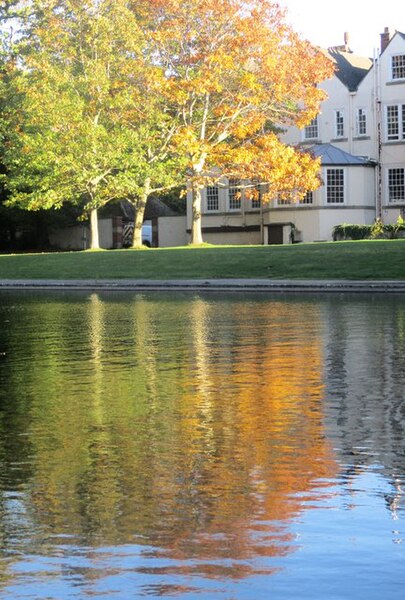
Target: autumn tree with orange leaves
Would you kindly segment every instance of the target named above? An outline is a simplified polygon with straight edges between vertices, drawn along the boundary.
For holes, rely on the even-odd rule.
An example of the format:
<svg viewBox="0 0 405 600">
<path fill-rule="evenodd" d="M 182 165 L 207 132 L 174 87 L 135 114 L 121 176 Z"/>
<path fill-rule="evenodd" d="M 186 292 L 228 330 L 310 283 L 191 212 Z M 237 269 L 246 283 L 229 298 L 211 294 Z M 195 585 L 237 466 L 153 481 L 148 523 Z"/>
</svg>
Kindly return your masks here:
<svg viewBox="0 0 405 600">
<path fill-rule="evenodd" d="M 277 136 L 281 128 L 293 125 L 303 126 L 316 116 L 324 94 L 316 85 L 333 74 L 332 64 L 322 53 L 301 38 L 286 24 L 284 12 L 271 0 L 251 0 L 245 3 L 238 0 L 148 0 L 142 3 L 147 13 L 154 13 L 154 18 L 149 20 L 149 34 L 154 60 L 166 71 L 167 83 L 162 92 L 171 111 L 177 113 L 181 125 L 176 137 L 177 150 L 185 154 L 188 168 L 187 173 L 193 195 L 192 244 L 202 243 L 201 220 L 201 192 L 207 183 L 213 183 L 215 171 L 223 176 L 243 178 L 254 177 L 267 184 L 268 197 L 293 191 L 300 195 L 319 186 L 319 163 L 308 154 L 282 144 Z"/>
<path fill-rule="evenodd" d="M 0 123 L 3 138 L 7 140 L 3 153 L 10 202 L 31 210 L 61 206 L 66 200 L 80 205 L 89 214 L 92 225 L 92 247 L 98 247 L 97 210 L 112 200 L 128 198 L 136 208 L 134 247 L 140 246 L 143 212 L 149 194 L 188 179 L 193 192 L 192 244 L 201 244 L 201 189 L 221 176 L 265 182 L 268 198 L 293 191 L 299 195 L 318 186 L 319 163 L 308 154 L 282 144 L 278 136 L 281 128 L 292 125 L 303 126 L 314 117 L 324 96 L 317 83 L 332 75 L 332 64 L 324 55 L 294 33 L 284 20 L 284 12 L 271 0 L 41 0 L 10 0 L 0 4 L 0 24 L 20 22 L 16 42 L 6 51 L 6 68 L 1 77 L 7 110 Z"/>
</svg>

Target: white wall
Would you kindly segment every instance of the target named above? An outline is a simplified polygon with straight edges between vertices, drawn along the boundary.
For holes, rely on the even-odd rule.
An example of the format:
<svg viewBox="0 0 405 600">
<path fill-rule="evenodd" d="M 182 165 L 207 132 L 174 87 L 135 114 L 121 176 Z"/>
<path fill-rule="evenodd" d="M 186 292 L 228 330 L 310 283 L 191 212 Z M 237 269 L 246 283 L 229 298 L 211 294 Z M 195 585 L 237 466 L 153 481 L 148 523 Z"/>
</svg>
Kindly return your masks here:
<svg viewBox="0 0 405 600">
<path fill-rule="evenodd" d="M 295 227 L 298 236 L 299 233 L 299 241 L 306 242 L 310 242 L 319 239 L 319 210 L 311 206 L 303 208 L 299 206 L 295 205 L 284 209 L 278 209 L 270 210 L 265 216 L 265 224 L 292 223 Z"/>
<path fill-rule="evenodd" d="M 378 76 L 379 86 L 379 95 L 381 103 L 381 111 L 380 116 L 381 122 L 382 144 L 381 153 L 382 175 L 382 192 L 383 220 L 388 215 L 388 222 L 391 222 L 393 215 L 398 213 L 394 203 L 388 206 L 389 199 L 388 194 L 388 180 L 387 176 L 389 168 L 405 168 L 405 140 L 391 141 L 387 140 L 386 115 L 386 107 L 389 105 L 401 105 L 405 104 L 405 79 L 392 79 L 392 56 L 398 54 L 405 54 L 405 41 L 400 34 L 396 34 L 380 57 L 379 62 Z M 401 114 L 399 117 L 401 121 Z"/>
<path fill-rule="evenodd" d="M 377 133 L 376 94 L 377 90 L 376 85 L 377 70 L 374 66 L 361 82 L 356 92 L 351 94 L 352 112 L 352 154 L 359 156 L 365 156 L 378 160 Z M 356 127 L 356 116 L 358 108 L 362 108 L 366 110 L 367 123 L 366 124 L 367 130 L 365 136 L 359 136 Z"/>
<path fill-rule="evenodd" d="M 335 226 L 345 223 L 352 224 L 371 224 L 374 222 L 375 214 L 375 210 L 360 209 L 354 209 L 352 208 L 344 210 L 337 208 L 322 211 L 320 218 L 319 240 L 332 241 L 332 231 Z"/>
<path fill-rule="evenodd" d="M 158 235 L 159 247 L 172 247 L 183 246 L 188 243 L 187 228 L 187 221 L 186 216 L 173 216 L 169 217 L 158 217 Z"/>
<path fill-rule="evenodd" d="M 289 128 L 281 137 L 283 142 L 292 145 L 296 145 L 302 143 L 305 145 L 312 145 L 320 143 L 331 143 L 350 153 L 350 145 L 348 140 L 350 131 L 350 102 L 348 90 L 336 76 L 322 83 L 320 87 L 326 92 L 327 97 L 322 103 L 320 112 L 318 116 L 318 138 L 313 140 L 304 139 L 304 129 L 299 129 L 296 127 Z M 344 138 L 335 138 L 335 110 L 343 110 L 345 127 Z"/>
</svg>

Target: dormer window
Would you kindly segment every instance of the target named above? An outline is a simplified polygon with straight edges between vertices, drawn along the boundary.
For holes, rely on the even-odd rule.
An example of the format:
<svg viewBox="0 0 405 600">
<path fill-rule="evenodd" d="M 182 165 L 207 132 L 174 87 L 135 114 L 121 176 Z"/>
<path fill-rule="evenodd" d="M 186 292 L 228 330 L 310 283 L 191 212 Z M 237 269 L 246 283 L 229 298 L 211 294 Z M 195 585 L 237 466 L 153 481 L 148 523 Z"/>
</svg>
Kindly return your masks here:
<svg viewBox="0 0 405 600">
<path fill-rule="evenodd" d="M 400 54 L 402 55 L 395 55 L 391 57 L 392 59 L 392 79 L 395 80 L 401 79 L 405 79 L 405 54 Z"/>
</svg>

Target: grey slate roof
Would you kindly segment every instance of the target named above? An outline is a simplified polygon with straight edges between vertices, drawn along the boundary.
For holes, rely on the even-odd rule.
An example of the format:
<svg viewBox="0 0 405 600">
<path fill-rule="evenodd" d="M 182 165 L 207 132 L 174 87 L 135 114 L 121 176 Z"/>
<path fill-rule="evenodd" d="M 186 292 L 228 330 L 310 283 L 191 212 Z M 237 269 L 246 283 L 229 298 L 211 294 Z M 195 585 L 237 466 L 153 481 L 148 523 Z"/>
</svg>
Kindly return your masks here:
<svg viewBox="0 0 405 600">
<path fill-rule="evenodd" d="M 356 91 L 360 83 L 373 65 L 372 59 L 356 55 L 352 52 L 343 50 L 338 47 L 332 47 L 328 49 L 327 53 L 336 64 L 336 75 L 345 86 L 351 91 Z"/>
<path fill-rule="evenodd" d="M 163 202 L 158 198 L 151 196 L 147 201 L 145 211 L 145 219 L 150 219 L 162 216 L 175 216 L 177 213 L 170 208 Z M 134 220 L 134 206 L 125 200 L 119 203 L 122 215 L 124 219 L 130 220 Z"/>
<path fill-rule="evenodd" d="M 309 151 L 316 157 L 320 157 L 323 166 L 374 166 L 374 162 L 367 157 L 355 156 L 329 143 L 319 144 L 309 147 Z"/>
<path fill-rule="evenodd" d="M 126 200 L 121 200 L 123 201 L 109 203 L 100 210 L 101 214 L 105 217 L 122 217 L 124 221 L 134 221 L 134 209 L 132 204 Z M 147 220 L 162 216 L 175 216 L 178 214 L 170 208 L 158 198 L 152 196 L 148 200 L 146 205 L 144 218 Z"/>
</svg>

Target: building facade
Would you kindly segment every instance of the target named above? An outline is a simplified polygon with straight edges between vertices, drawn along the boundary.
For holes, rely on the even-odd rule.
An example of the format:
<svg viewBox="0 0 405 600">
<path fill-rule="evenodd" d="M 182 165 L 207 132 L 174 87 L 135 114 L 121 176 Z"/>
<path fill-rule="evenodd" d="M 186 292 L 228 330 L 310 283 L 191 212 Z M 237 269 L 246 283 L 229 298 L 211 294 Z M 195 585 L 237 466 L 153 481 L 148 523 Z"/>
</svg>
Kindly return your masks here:
<svg viewBox="0 0 405 600">
<path fill-rule="evenodd" d="M 405 34 L 398 32 L 391 34 L 387 27 L 381 35 L 381 48 L 372 59 L 357 56 L 350 50 L 346 33 L 344 45 L 331 48 L 325 51 L 336 66 L 335 76 L 322 84 L 327 96 L 316 119 L 302 129 L 292 127 L 282 133 L 282 139 L 285 143 L 307 149 L 321 159 L 321 186 L 298 201 L 294 198 L 261 203 L 259 185 L 257 197 L 252 198 L 245 191 L 248 182 L 224 179 L 215 185 L 206 188 L 203 193 L 203 214 L 202 219 L 203 237 L 206 242 L 221 244 L 246 244 L 304 242 L 331 240 L 333 227 L 342 223 L 359 224 L 371 224 L 378 218 L 387 223 L 395 222 L 405 209 Z M 187 228 L 191 229 L 191 198 L 188 198 Z"/>
</svg>

